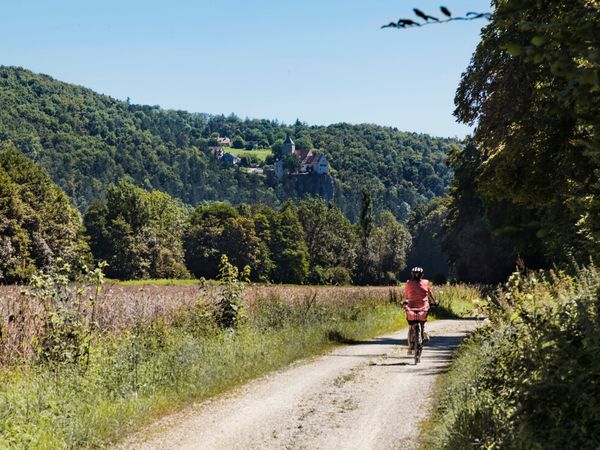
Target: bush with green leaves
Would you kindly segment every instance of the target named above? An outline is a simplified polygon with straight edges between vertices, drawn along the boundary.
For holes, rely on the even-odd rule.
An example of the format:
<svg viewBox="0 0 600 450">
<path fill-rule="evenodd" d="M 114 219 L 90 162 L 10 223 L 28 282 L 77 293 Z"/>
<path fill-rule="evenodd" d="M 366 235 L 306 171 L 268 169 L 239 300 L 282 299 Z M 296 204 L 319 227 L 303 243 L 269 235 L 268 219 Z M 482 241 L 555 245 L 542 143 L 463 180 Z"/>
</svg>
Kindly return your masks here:
<svg viewBox="0 0 600 450">
<path fill-rule="evenodd" d="M 72 281 L 74 275 L 72 267 L 67 263 L 54 271 L 46 274 L 34 275 L 28 287 L 21 292 L 23 296 L 33 300 L 33 307 L 40 312 L 37 318 L 40 322 L 37 331 L 37 336 L 32 340 L 40 362 L 61 363 L 88 364 L 91 342 L 97 327 L 96 320 L 96 312 L 101 298 L 100 294 L 104 276 L 101 266 L 93 270 L 86 270 L 83 275 L 75 274 L 79 276 L 77 282 Z"/>
<path fill-rule="evenodd" d="M 215 317 L 217 324 L 223 328 L 234 329 L 238 326 L 243 317 L 242 296 L 245 284 L 249 280 L 250 272 L 249 266 L 244 267 L 241 271 L 236 267 L 230 263 L 226 255 L 222 255 L 219 271 L 219 276 L 220 286 L 217 302 L 215 306 Z"/>
<path fill-rule="evenodd" d="M 352 284 L 352 273 L 350 269 L 346 267 L 340 266 L 335 266 L 323 270 L 321 277 L 323 284 L 342 286 L 348 285 Z"/>
<path fill-rule="evenodd" d="M 596 268 L 590 267 L 579 271 L 575 277 L 560 273 L 533 273 L 529 275 L 514 274 L 504 288 L 491 297 L 493 301 L 490 311 L 491 323 L 473 334 L 462 347 L 442 385 L 436 414 L 426 441 L 427 447 L 452 449 L 477 448 L 535 448 L 554 449 L 577 448 L 598 448 L 600 444 L 600 329 L 600 274 Z"/>
</svg>

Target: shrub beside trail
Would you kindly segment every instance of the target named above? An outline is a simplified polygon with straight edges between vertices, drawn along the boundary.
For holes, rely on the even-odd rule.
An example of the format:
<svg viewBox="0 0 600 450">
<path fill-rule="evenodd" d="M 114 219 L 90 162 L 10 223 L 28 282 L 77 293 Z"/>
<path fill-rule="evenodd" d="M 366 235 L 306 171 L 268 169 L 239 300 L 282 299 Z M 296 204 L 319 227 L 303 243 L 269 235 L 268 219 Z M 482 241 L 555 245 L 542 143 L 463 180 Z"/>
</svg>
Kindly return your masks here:
<svg viewBox="0 0 600 450">
<path fill-rule="evenodd" d="M 438 402 L 434 415 L 426 426 L 424 448 L 447 449 L 482 448 L 533 448 L 556 449 L 574 448 L 591 449 L 600 448 L 600 332 L 599 321 L 600 299 L 600 274 L 596 268 L 585 268 L 574 277 L 563 274 L 550 273 L 514 274 L 506 285 L 492 296 L 491 322 L 470 336 L 460 349 L 449 372 L 442 378 L 437 391 Z"/>
</svg>

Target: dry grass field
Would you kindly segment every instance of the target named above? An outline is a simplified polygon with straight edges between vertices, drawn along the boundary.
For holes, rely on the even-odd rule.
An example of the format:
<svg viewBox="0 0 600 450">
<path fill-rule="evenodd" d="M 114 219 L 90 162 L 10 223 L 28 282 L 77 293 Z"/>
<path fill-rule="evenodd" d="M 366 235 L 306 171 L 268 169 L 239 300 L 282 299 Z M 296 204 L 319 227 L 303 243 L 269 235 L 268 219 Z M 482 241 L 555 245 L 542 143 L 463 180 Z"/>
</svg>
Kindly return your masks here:
<svg viewBox="0 0 600 450">
<path fill-rule="evenodd" d="M 210 284 L 204 287 L 196 285 L 125 285 L 113 283 L 103 285 L 93 312 L 89 302 L 82 301 L 76 305 L 64 305 L 75 310 L 79 320 L 93 320 L 97 331 L 101 334 L 111 334 L 118 335 L 125 331 L 159 321 L 167 325 L 195 306 L 203 303 L 209 306 L 218 298 L 221 287 Z M 245 288 L 243 306 L 251 315 L 262 302 L 277 300 L 292 305 L 304 304 L 310 307 L 315 305 L 348 306 L 365 301 L 384 304 L 401 302 L 402 286 L 321 286 L 248 284 Z M 28 288 L 20 286 L 0 286 L 0 363 L 12 360 L 30 359 L 35 354 L 35 342 L 44 326 L 44 304 L 37 298 L 23 294 Z M 459 298 L 476 298 L 477 292 L 471 288 L 456 286 L 436 288 L 438 298 L 443 307 L 456 313 L 460 302 Z M 87 288 L 79 292 L 83 301 L 93 295 L 93 288 Z M 76 296 L 77 287 L 72 287 L 71 299 Z M 473 303 L 467 301 L 465 306 L 472 309 Z M 459 315 L 464 316 L 465 311 L 461 310 Z M 461 292 L 464 290 L 473 290 L 473 292 Z"/>
<path fill-rule="evenodd" d="M 116 334 L 143 324 L 149 324 L 159 320 L 168 325 L 183 312 L 202 302 L 210 305 L 218 297 L 220 288 L 214 284 L 204 288 L 197 285 L 133 285 L 107 284 L 102 287 L 94 313 L 94 320 L 100 333 Z M 43 326 L 43 305 L 38 299 L 24 294 L 27 288 L 20 286 L 0 286 L 0 362 L 12 359 L 29 359 L 34 353 L 35 340 Z M 398 301 L 402 290 L 398 287 L 312 286 L 280 285 L 248 285 L 244 292 L 244 305 L 250 313 L 261 300 L 279 299 L 287 303 L 320 304 L 354 304 L 358 301 L 366 299 L 383 303 Z M 77 315 L 82 318 L 91 319 L 92 311 L 85 301 L 77 306 Z M 81 294 L 82 298 L 90 297 L 94 292 L 89 288 Z M 73 293 L 78 288 L 73 287 Z"/>
</svg>

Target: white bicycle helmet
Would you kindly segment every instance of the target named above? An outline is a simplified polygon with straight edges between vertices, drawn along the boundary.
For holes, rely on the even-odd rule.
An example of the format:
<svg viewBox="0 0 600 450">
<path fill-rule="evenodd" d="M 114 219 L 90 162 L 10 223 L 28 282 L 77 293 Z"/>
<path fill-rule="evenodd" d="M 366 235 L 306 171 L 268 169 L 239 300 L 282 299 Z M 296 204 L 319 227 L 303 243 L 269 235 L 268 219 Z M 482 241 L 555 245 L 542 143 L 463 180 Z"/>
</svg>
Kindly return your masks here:
<svg viewBox="0 0 600 450">
<path fill-rule="evenodd" d="M 411 270 L 411 274 L 416 278 L 420 278 L 422 277 L 424 272 L 422 267 L 413 267 Z"/>
</svg>

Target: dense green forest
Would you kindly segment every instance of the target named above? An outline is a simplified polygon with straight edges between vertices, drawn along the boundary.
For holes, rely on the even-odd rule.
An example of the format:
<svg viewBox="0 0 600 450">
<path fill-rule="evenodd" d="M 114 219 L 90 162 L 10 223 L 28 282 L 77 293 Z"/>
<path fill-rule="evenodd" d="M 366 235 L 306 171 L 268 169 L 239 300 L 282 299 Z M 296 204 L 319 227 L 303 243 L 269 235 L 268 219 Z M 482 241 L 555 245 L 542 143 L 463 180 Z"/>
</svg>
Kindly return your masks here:
<svg viewBox="0 0 600 450">
<path fill-rule="evenodd" d="M 106 273 L 111 277 L 123 279 L 158 278 L 174 278 L 188 275 L 188 271 L 198 278 L 217 279 L 222 255 L 226 255 L 231 263 L 240 269 L 248 267 L 251 280 L 282 283 L 347 284 L 354 282 L 377 284 L 397 282 L 399 273 L 406 265 L 406 254 L 410 245 L 410 236 L 405 227 L 388 211 L 375 215 L 370 207 L 368 194 L 362 201 L 364 212 L 370 223 L 368 227 L 351 224 L 338 208 L 319 198 L 305 198 L 298 203 L 286 202 L 279 211 L 264 205 L 239 204 L 235 207 L 227 203 L 218 202 L 200 205 L 192 211 L 167 194 L 156 191 L 148 192 L 127 182 L 109 186 L 105 200 L 95 202 L 85 215 L 85 222 L 90 238 L 91 247 L 96 259 L 108 262 Z"/>
<path fill-rule="evenodd" d="M 347 284 L 354 282 L 366 284 L 395 283 L 404 267 L 411 240 L 408 230 L 388 211 L 374 213 L 370 194 L 365 190 L 361 202 L 361 222 L 353 225 L 336 206 L 314 196 L 295 202 L 287 201 L 278 209 L 256 204 L 205 203 L 193 208 L 163 192 L 146 190 L 126 181 L 110 185 L 103 196 L 93 201 L 83 218 L 64 192 L 53 183 L 45 170 L 23 155 L 11 144 L 5 144 L 0 155 L 0 284 L 29 282 L 35 274 L 52 273 L 68 264 L 75 274 L 93 262 L 106 262 L 105 271 L 109 277 L 121 279 L 174 278 L 194 277 L 213 279 L 218 278 L 222 255 L 226 255 L 231 263 L 240 270 L 247 267 L 251 280 L 280 283 Z"/>
<path fill-rule="evenodd" d="M 374 125 L 354 125 L 308 126 L 300 122 L 288 126 L 269 120 L 242 120 L 235 116 L 214 116 L 162 109 L 156 106 L 136 105 L 96 93 L 89 89 L 57 81 L 48 76 L 36 74 L 22 68 L 0 67 L 0 141 L 12 141 L 19 150 L 42 166 L 82 211 L 112 183 L 125 179 L 148 190 L 159 190 L 192 205 L 205 201 L 227 201 L 231 203 L 262 203 L 278 207 L 285 199 L 299 197 L 294 183 L 280 184 L 275 179 L 247 173 L 238 168 L 225 167 L 216 161 L 209 149 L 217 136 L 229 136 L 238 147 L 276 148 L 288 133 L 294 137 L 299 147 L 310 147 L 329 155 L 336 192 L 335 202 L 352 222 L 358 218 L 362 187 L 371 189 L 375 211 L 390 210 L 398 219 L 404 219 L 414 207 L 446 192 L 452 173 L 443 161 L 454 140 L 437 138 Z"/>
</svg>

